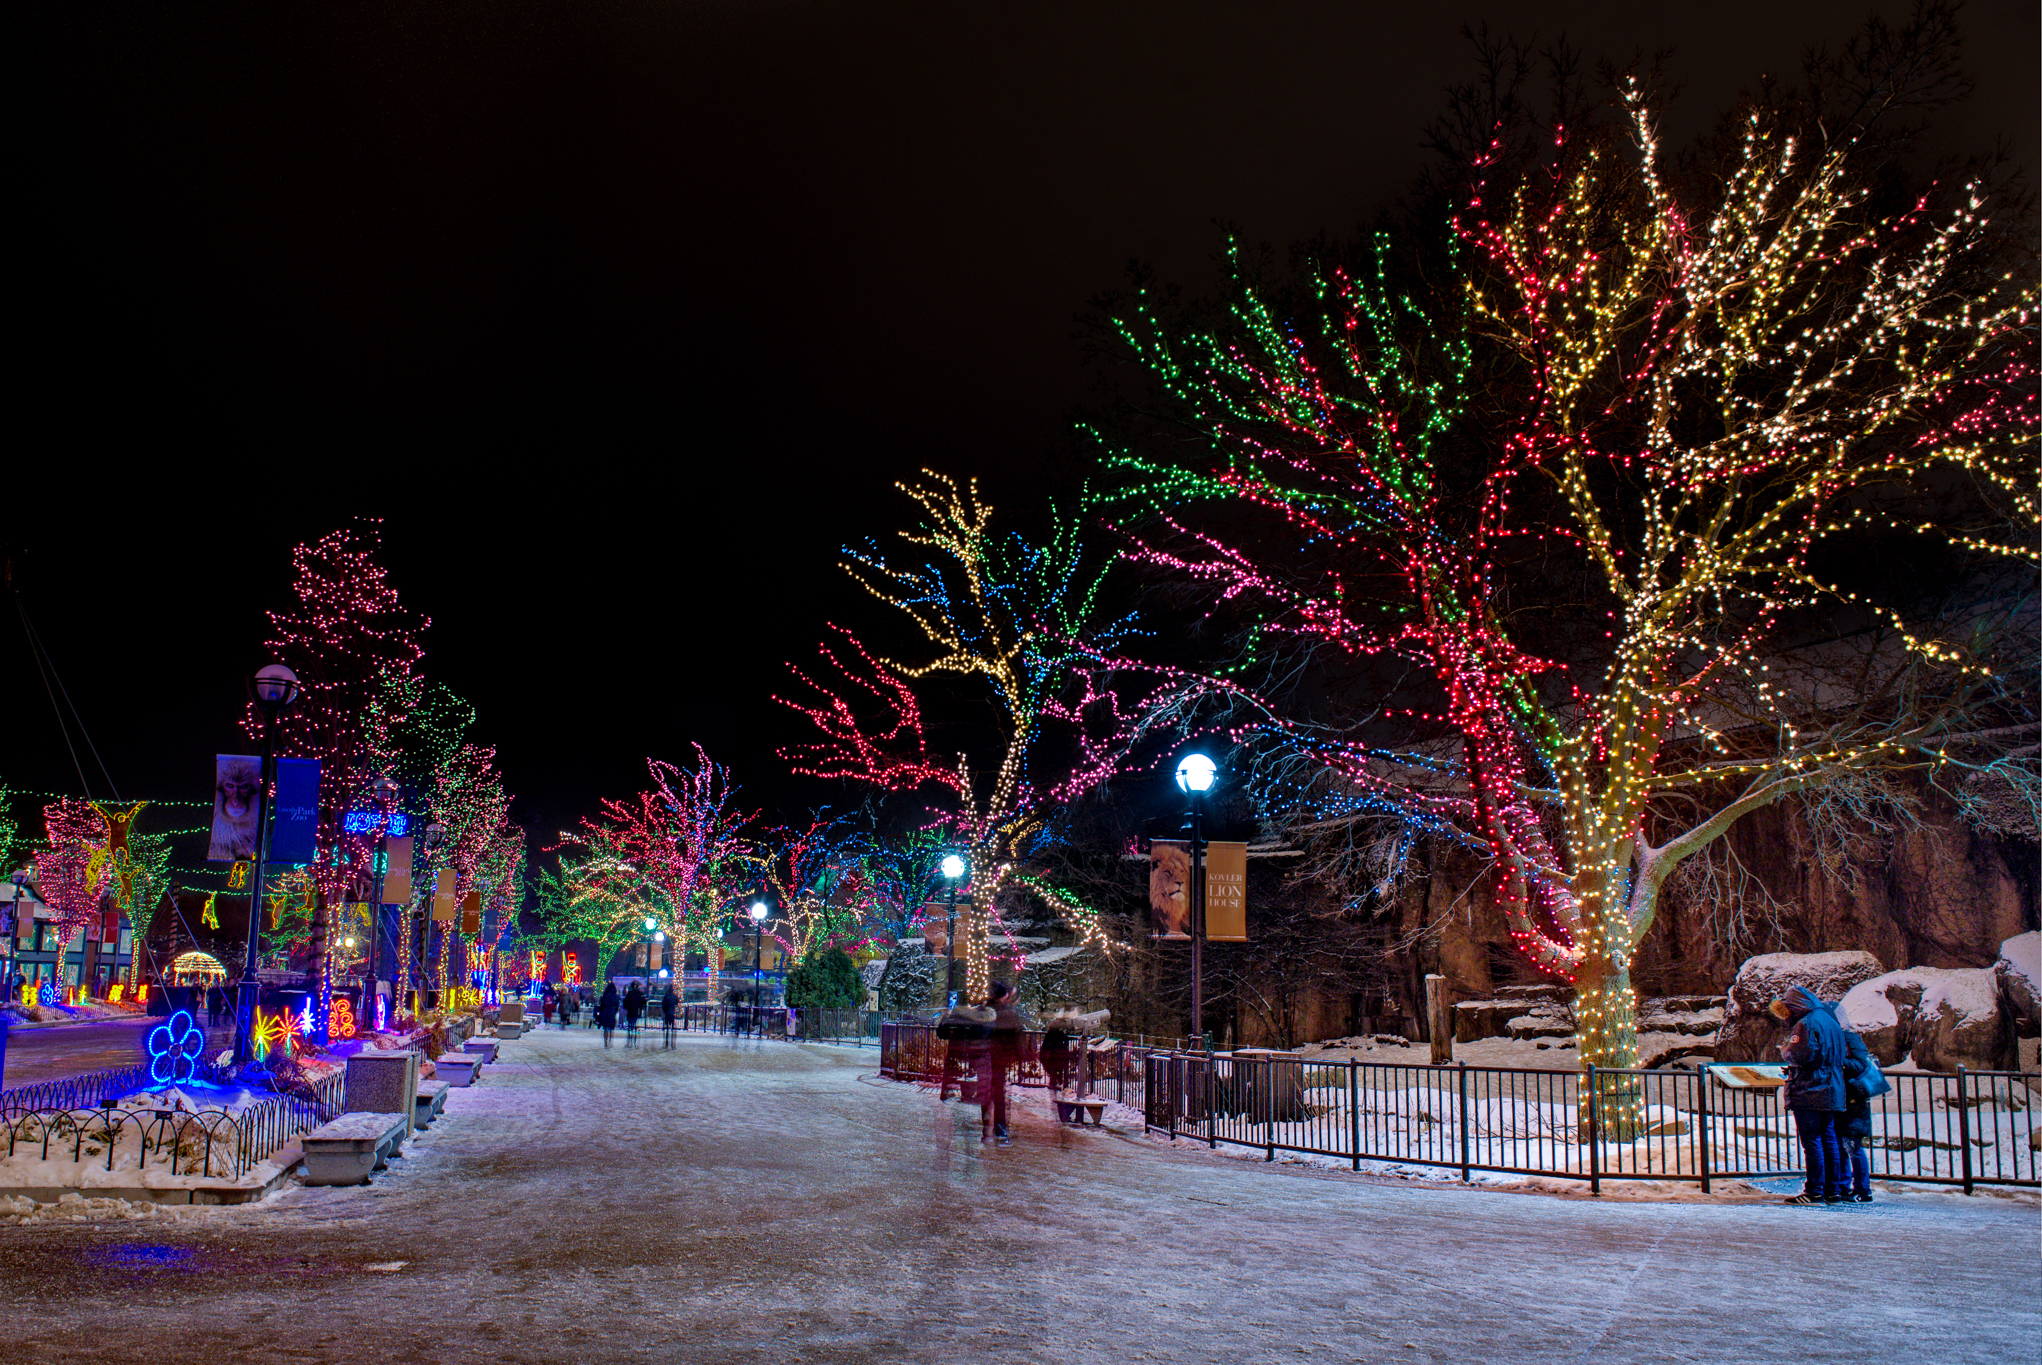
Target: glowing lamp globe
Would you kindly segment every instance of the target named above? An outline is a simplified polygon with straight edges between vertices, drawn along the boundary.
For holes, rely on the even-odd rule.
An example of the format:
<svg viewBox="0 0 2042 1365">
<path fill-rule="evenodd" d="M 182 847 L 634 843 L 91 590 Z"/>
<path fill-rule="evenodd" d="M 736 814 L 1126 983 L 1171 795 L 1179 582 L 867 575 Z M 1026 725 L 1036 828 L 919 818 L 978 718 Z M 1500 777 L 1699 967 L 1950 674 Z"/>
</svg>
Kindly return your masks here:
<svg viewBox="0 0 2042 1365">
<path fill-rule="evenodd" d="M 1180 789 L 1188 793 L 1202 793 L 1210 789 L 1216 777 L 1217 767 L 1211 758 L 1201 753 L 1192 753 L 1182 759 L 1176 769 L 1175 780 Z"/>
<path fill-rule="evenodd" d="M 750 918 L 756 923 L 762 923 L 768 916 L 770 912 L 768 905 L 762 900 L 753 902 L 748 911 Z"/>
<path fill-rule="evenodd" d="M 940 869 L 945 878 L 952 881 L 962 880 L 968 869 L 965 861 L 960 855 L 953 853 L 942 858 Z"/>
<path fill-rule="evenodd" d="M 653 941 L 661 943 L 665 942 L 667 937 L 663 931 L 655 931 L 652 937 Z"/>
<path fill-rule="evenodd" d="M 648 931 L 653 931 L 656 927 L 656 920 L 650 917 L 644 918 L 644 928 Z"/>
<path fill-rule="evenodd" d="M 299 680 L 292 670 L 281 664 L 271 664 L 261 669 L 254 676 L 252 688 L 257 701 L 267 707 L 281 708 L 290 705 L 298 696 L 300 688 Z"/>
</svg>

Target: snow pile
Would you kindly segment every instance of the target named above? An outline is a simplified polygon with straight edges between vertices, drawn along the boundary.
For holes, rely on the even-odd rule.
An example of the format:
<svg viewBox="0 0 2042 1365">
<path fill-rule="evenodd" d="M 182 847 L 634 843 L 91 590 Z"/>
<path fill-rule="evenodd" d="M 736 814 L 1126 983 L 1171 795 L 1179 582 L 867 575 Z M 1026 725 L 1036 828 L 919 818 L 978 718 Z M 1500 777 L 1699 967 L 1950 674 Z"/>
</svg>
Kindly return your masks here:
<svg viewBox="0 0 2042 1365">
<path fill-rule="evenodd" d="M 2042 931 L 2030 931 L 2003 942 L 1994 969 L 1998 989 L 2018 1036 L 2032 1038 L 2042 1033 Z"/>
</svg>

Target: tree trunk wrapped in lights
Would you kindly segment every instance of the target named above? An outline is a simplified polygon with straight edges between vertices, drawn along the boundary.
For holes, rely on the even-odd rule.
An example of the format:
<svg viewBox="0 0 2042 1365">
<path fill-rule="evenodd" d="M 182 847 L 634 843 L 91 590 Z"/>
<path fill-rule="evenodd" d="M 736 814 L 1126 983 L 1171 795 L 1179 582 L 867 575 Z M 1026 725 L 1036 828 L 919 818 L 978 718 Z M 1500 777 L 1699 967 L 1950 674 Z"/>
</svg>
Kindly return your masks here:
<svg viewBox="0 0 2042 1365">
<path fill-rule="evenodd" d="M 1626 83 L 1618 123 L 1490 144 L 1451 218 L 1451 249 L 1430 255 L 1379 234 L 1359 269 L 1321 268 L 1287 303 L 1241 265 L 1222 321 L 1168 321 L 1169 304 L 1143 289 L 1116 322 L 1162 395 L 1171 439 L 1106 454 L 1121 482 L 1101 499 L 1153 568 L 1200 583 L 1239 626 L 1244 652 L 1227 670 L 1164 675 L 1156 714 L 1182 722 L 1217 704 L 1253 754 L 1267 804 L 1314 822 L 1389 820 L 1487 855 L 1512 935 L 1538 969 L 1576 985 L 1582 1061 L 1619 1069 L 1637 1064 L 1631 964 L 1670 874 L 1750 811 L 1822 786 L 1876 798 L 1897 769 L 1985 770 L 1982 745 L 2034 743 L 2033 695 L 2006 678 L 1999 607 L 1968 608 L 1954 630 L 1946 605 L 1878 570 L 1905 536 L 1934 542 L 1946 578 L 1973 584 L 2035 561 L 2034 287 L 2026 271 L 2012 271 L 1980 186 L 1878 212 L 1862 126 L 1822 137 L 1816 117 L 1782 100 L 1748 110 L 1730 147 L 1683 185 L 1661 162 L 1649 101 Z M 1307 702 L 1266 684 L 1304 661 L 1335 682 Z M 1369 692 L 1369 704 L 1334 714 L 1324 699 L 1343 685 Z M 1604 1120 L 1621 1127 L 1636 1104 L 1619 1086 Z"/>
</svg>

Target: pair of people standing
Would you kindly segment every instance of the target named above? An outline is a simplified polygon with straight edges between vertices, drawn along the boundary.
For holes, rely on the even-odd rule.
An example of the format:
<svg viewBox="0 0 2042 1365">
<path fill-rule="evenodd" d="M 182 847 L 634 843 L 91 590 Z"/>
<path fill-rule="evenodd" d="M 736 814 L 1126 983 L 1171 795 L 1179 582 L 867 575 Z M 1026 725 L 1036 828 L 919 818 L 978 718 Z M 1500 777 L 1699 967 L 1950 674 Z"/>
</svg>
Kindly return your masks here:
<svg viewBox="0 0 2042 1365">
<path fill-rule="evenodd" d="M 954 1006 L 938 1025 L 937 1033 L 948 1045 L 940 1097 L 948 1099 L 953 1072 L 960 1070 L 970 1075 L 981 1112 L 981 1138 L 1010 1146 L 1006 1074 L 1022 1060 L 1023 1029 L 1011 987 L 997 980 L 988 987 L 988 1003 L 985 1007 Z"/>
<path fill-rule="evenodd" d="M 1780 1051 L 1790 1066 L 1785 1095 L 1802 1146 L 1807 1174 L 1804 1191 L 1785 1202 L 1800 1205 L 1873 1202 L 1869 1186 L 1870 1099 L 1891 1088 L 1860 1036 L 1839 1021 L 1836 1005 L 1824 1002 L 1805 987 L 1795 985 L 1769 1007 L 1776 1018 L 1795 1024 Z"/>
</svg>

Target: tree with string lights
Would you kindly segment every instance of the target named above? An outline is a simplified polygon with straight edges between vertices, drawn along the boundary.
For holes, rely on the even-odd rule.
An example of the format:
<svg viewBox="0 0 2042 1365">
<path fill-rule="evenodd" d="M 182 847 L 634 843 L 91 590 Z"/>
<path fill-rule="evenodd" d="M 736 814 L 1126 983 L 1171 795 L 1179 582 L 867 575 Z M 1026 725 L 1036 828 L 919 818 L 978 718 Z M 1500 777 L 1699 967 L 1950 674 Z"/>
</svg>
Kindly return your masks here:
<svg viewBox="0 0 2042 1365">
<path fill-rule="evenodd" d="M 959 942 L 970 1000 L 984 1000 L 999 934 L 1000 956 L 1018 970 L 1022 954 L 1002 922 L 1001 897 L 1022 892 L 1046 898 L 1084 943 L 1106 945 L 1096 914 L 1072 896 L 1055 894 L 1030 868 L 1030 855 L 1062 804 L 1113 774 L 1134 727 L 1083 651 L 1111 651 L 1129 635 L 1132 619 L 1110 617 L 1100 602 L 1107 566 L 1088 554 L 1074 524 L 1058 520 L 1041 545 L 992 531 L 992 511 L 976 488 L 927 471 L 917 481 L 899 485 L 923 512 L 920 526 L 900 534 L 912 559 L 891 560 L 875 546 L 847 551 L 846 569 L 870 594 L 907 617 L 929 648 L 922 659 L 898 660 L 876 656 L 842 627 L 822 649 L 822 668 L 793 671 L 810 695 L 781 701 L 810 718 L 823 738 L 780 751 L 798 773 L 856 781 L 883 793 L 930 792 L 941 804 L 930 826 L 970 850 L 970 913 L 961 916 Z M 934 752 L 926 731 L 924 690 L 951 679 L 991 699 L 996 719 L 979 754 Z"/>
<path fill-rule="evenodd" d="M 1150 567 L 1200 585 L 1242 644 L 1227 666 L 1163 675 L 1152 716 L 1199 724 L 1222 715 L 1253 760 L 1267 805 L 1314 827 L 1382 821 L 1392 863 L 1416 836 L 1454 838 L 1489 858 L 1512 935 L 1539 970 L 1575 984 L 1583 1061 L 1617 1069 L 1637 1064 L 1630 964 L 1670 876 L 1751 812 L 1785 799 L 1816 801 L 1843 819 L 1890 798 L 1902 770 L 1959 776 L 1990 763 L 1993 744 L 2034 744 L 2033 694 L 2008 680 L 1995 576 L 2010 564 L 2031 577 L 2036 543 L 2034 285 L 2026 268 L 2009 269 L 2000 212 L 1977 180 L 1887 203 L 1876 120 L 1908 99 L 1841 79 L 1800 98 L 1773 88 L 1740 113 L 1732 136 L 1680 170 L 1661 152 L 1654 105 L 1641 82 L 1621 82 L 1611 123 L 1497 132 L 1476 158 L 1441 252 L 1379 234 L 1356 266 L 1320 265 L 1289 299 L 1241 266 L 1219 318 L 1185 323 L 1146 287 L 1115 318 L 1162 400 L 1147 415 L 1167 437 L 1106 453 L 1119 483 L 1100 499 Z M 1946 579 L 1974 587 L 1960 604 L 1881 578 L 1875 562 L 1909 539 L 1929 543 Z M 1318 681 L 1285 694 L 1277 681 L 1303 667 Z M 1328 701 L 1344 687 L 1370 693 L 1353 708 Z M 1851 48 L 1863 71 L 1885 60 Z"/>
<path fill-rule="evenodd" d="M 321 765 L 316 840 L 318 855 L 309 871 L 315 896 L 308 946 L 321 982 L 313 998 L 323 1004 L 317 1016 L 323 1039 L 324 1003 L 332 994 L 327 972 L 328 906 L 346 899 L 373 877 L 374 836 L 346 833 L 343 820 L 349 809 L 366 804 L 369 785 L 397 762 L 397 736 L 419 694 L 420 635 L 430 622 L 402 606 L 377 557 L 381 542 L 378 522 L 338 530 L 293 550 L 294 579 L 288 608 L 270 613 L 271 629 L 266 645 L 273 660 L 291 668 L 303 686 L 299 700 L 277 720 L 279 754 L 317 759 Z M 263 720 L 252 700 L 243 724 L 252 739 L 261 736 Z"/>
<path fill-rule="evenodd" d="M 545 874 L 539 886 L 548 942 L 593 941 L 598 945 L 598 981 L 617 951 L 654 933 L 665 933 L 679 960 L 696 947 L 713 959 L 730 903 L 747 887 L 756 884 L 757 854 L 744 831 L 754 818 L 736 808 L 736 788 L 724 766 L 712 762 L 698 744 L 694 767 L 647 759 L 651 785 L 629 799 L 604 798 L 600 812 L 563 839 L 559 872 Z"/>
</svg>

